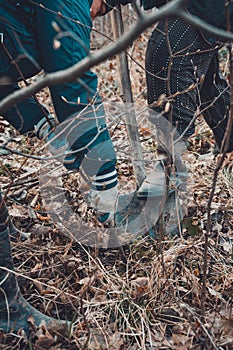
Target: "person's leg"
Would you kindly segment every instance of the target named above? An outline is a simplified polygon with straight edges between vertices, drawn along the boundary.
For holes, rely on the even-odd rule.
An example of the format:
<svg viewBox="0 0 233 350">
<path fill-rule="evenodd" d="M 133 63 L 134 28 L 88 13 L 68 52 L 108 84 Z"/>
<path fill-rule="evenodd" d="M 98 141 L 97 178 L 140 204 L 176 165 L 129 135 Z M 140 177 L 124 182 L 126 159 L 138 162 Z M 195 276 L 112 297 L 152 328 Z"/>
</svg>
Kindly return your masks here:
<svg viewBox="0 0 233 350">
<path fill-rule="evenodd" d="M 158 107 L 159 96 L 163 95 L 171 104 L 171 108 L 172 124 L 185 139 L 194 133 L 194 116 L 197 109 L 201 110 L 206 121 L 214 133 L 215 139 L 219 149 L 220 149 L 226 128 L 229 114 L 230 98 L 229 86 L 219 70 L 218 53 L 218 49 L 217 45 L 211 44 L 205 40 L 203 36 L 198 30 L 194 29 L 178 20 L 169 20 L 168 33 L 164 35 L 165 27 L 163 24 L 159 25 L 160 32 L 155 30 L 148 45 L 146 60 L 148 95 L 148 100 L 149 106 L 155 102 L 154 109 L 160 113 L 164 113 L 164 105 Z M 231 132 L 229 151 L 233 150 L 233 130 Z M 170 116 L 167 112 L 163 114 L 168 120 Z"/>
<path fill-rule="evenodd" d="M 38 19 L 38 35 L 37 40 L 41 56 L 40 58 L 44 69 L 47 72 L 59 71 L 71 67 L 87 57 L 90 51 L 90 36 L 92 24 L 90 14 L 90 4 L 88 0 L 80 1 L 69 0 L 65 2 L 61 0 L 55 1 L 48 1 L 38 1 L 38 3 L 44 5 L 36 8 Z M 105 152 L 100 152 L 96 151 L 101 160 L 103 157 L 113 160 L 106 163 L 106 167 L 112 172 L 115 164 L 115 153 L 113 147 L 106 125 L 104 109 L 100 104 L 101 99 L 97 91 L 97 77 L 93 72 L 87 71 L 76 81 L 61 84 L 51 87 L 51 93 L 54 105 L 59 122 L 61 123 L 69 118 L 74 118 L 73 126 L 68 128 L 76 131 L 76 139 L 73 138 L 74 131 L 71 136 L 67 135 L 73 143 L 73 149 L 84 148 L 85 144 L 90 149 L 105 141 Z M 78 155 L 80 163 L 84 155 L 88 151 L 87 149 Z M 58 40 L 60 43 L 56 49 L 53 47 Z M 91 170 L 87 169 L 88 175 L 93 175 Z M 57 23 L 58 33 L 53 23 Z M 75 123 L 77 126 L 75 130 Z"/>
<path fill-rule="evenodd" d="M 151 122 L 155 124 L 157 131 L 157 135 L 158 151 L 171 158 L 169 163 L 173 163 L 179 176 L 177 184 L 183 184 L 187 177 L 185 167 L 182 161 L 181 156 L 185 148 L 182 140 L 186 141 L 188 137 L 194 133 L 195 127 L 195 112 L 200 104 L 199 98 L 201 77 L 208 71 L 208 67 L 214 54 L 209 43 L 203 37 L 200 32 L 178 19 L 171 19 L 164 23 L 160 23 L 152 34 L 148 44 L 146 55 L 146 72 L 148 103 L 150 108 L 154 110 L 150 117 Z M 150 195 L 162 192 L 151 182 L 149 186 L 146 180 L 138 191 L 138 196 L 143 197 L 146 192 Z M 157 167 L 154 172 L 159 172 Z M 175 141 L 180 138 L 180 142 Z M 162 180 L 162 174 L 159 175 Z M 164 182 L 161 180 L 161 186 Z"/>
<path fill-rule="evenodd" d="M 36 40 L 34 33 L 34 21 L 33 6 L 23 1 L 17 1 L 9 0 L 8 2 L 0 0 L 1 15 L 0 26 L 1 39 L 0 48 L 0 99 L 2 99 L 10 94 L 19 90 L 18 82 L 28 78 L 38 73 L 41 69 L 38 58 L 38 50 Z M 49 114 L 45 107 L 40 105 L 37 100 L 32 97 L 13 106 L 1 115 L 22 134 L 34 131 L 34 127 L 41 119 Z"/>
<path fill-rule="evenodd" d="M 201 108 L 205 120 L 213 131 L 218 150 L 219 151 L 224 151 L 225 135 L 228 121 L 229 117 L 230 105 L 230 87 L 226 80 L 221 73 L 219 69 L 219 64 L 218 53 L 216 53 L 212 60 L 205 78 L 203 85 L 201 89 L 201 99 L 202 103 Z M 233 126 L 230 133 L 229 147 L 228 145 L 227 151 L 229 152 L 233 151 Z"/>
<path fill-rule="evenodd" d="M 9 0 L 9 2 L 4 2 L 0 0 L 1 17 L 0 26 L 0 30 L 2 42 L 0 44 L 0 99 L 1 99 L 19 90 L 18 81 L 22 81 L 38 73 L 42 68 L 40 60 L 41 54 L 38 44 L 37 35 L 36 11 L 34 5 L 25 0 Z M 3 117 L 22 134 L 36 135 L 39 139 L 43 139 L 47 141 L 49 134 L 56 124 L 54 116 L 50 114 L 46 107 L 40 104 L 37 98 L 33 96 L 13 106 L 3 113 Z M 67 141 L 62 137 L 56 144 L 54 148 L 54 155 L 64 153 L 68 146 Z M 64 164 L 66 164 L 66 160 L 63 156 Z"/>
<path fill-rule="evenodd" d="M 154 31 L 149 41 L 146 56 L 146 71 L 148 102 L 149 106 L 157 112 L 162 114 L 166 119 L 170 121 L 179 134 L 186 138 L 193 134 L 194 130 L 194 118 L 195 112 L 200 104 L 199 96 L 201 76 L 205 76 L 212 58 L 216 51 L 213 51 L 211 46 L 203 37 L 200 32 L 178 19 L 168 20 L 168 28 L 165 23 L 161 23 Z M 170 106 L 169 111 L 164 107 Z M 154 121 L 156 124 L 156 117 Z"/>
<path fill-rule="evenodd" d="M 37 25 L 36 30 L 38 49 L 40 53 L 40 64 L 47 73 L 60 71 L 69 68 L 78 63 L 88 56 L 90 52 L 90 35 L 92 26 L 92 22 L 90 16 L 90 4 L 88 0 L 81 1 L 75 0 L 70 0 L 66 1 L 60 0 L 55 1 L 51 0 L 49 1 L 45 0 L 41 1 L 38 0 L 35 6 L 36 20 Z M 97 94 L 97 101 L 102 102 L 97 93 L 97 78 L 95 74 L 90 71 L 86 71 L 78 80 L 74 79 L 74 81 L 50 87 L 55 109 L 59 122 L 62 122 L 72 115 L 80 111 L 87 105 L 91 103 L 96 94 Z"/>
<path fill-rule="evenodd" d="M 0 59 L 1 94 L 3 99 L 5 90 L 12 91 L 17 89 L 16 82 L 23 77 L 27 78 L 43 69 L 48 73 L 65 69 L 79 62 L 88 55 L 90 48 L 90 33 L 92 25 L 90 14 L 90 3 L 86 0 L 80 4 L 80 1 L 44 1 L 34 5 L 24 0 L 4 2 L 0 0 L 2 18 L 0 30 L 3 35 L 3 43 L 0 47 Z M 85 132 L 86 144 L 93 146 L 109 139 L 107 155 L 109 159 L 116 158 L 108 131 L 105 125 L 104 109 L 100 105 L 101 100 L 97 92 L 97 76 L 88 70 L 77 82 L 64 83 L 51 88 L 51 92 L 56 112 L 60 123 L 72 116 L 76 116 L 85 108 L 85 124 L 82 119 L 82 128 L 78 124 L 76 140 L 83 137 Z M 32 99 L 31 98 L 17 108 L 20 120 L 15 122 L 14 114 L 17 113 L 15 108 L 8 113 L 3 116 L 21 130 L 31 129 L 45 114 L 40 112 L 36 111 L 37 105 Z M 88 107 L 94 100 L 97 106 L 95 115 L 92 107 Z M 60 48 L 54 47 L 55 39 L 60 40 L 61 44 Z M 92 141 L 99 129 L 103 129 L 95 139 L 96 143 Z M 54 23 L 61 29 L 59 33 L 55 30 Z M 24 128 L 22 124 L 22 118 L 27 121 Z M 109 166 L 112 170 L 114 166 L 110 161 Z"/>
<path fill-rule="evenodd" d="M 10 224 L 8 211 L 0 193 L 0 329 L 6 332 L 16 332 L 22 328 L 26 333 L 28 335 L 30 331 L 30 323 L 28 319 L 30 315 L 34 319 L 36 327 L 40 325 L 43 320 L 48 330 L 55 328 L 58 332 L 67 333 L 69 325 L 69 322 L 56 320 L 43 314 L 30 305 L 24 298 L 21 293 L 17 281 L 17 279 L 14 273 L 14 266 L 11 251 L 10 240 L 9 236 L 10 232 Z"/>
<path fill-rule="evenodd" d="M 106 194 L 113 189 L 114 194 L 111 198 L 114 207 L 117 181 L 117 173 L 115 167 L 116 161 L 116 157 L 113 145 L 106 125 L 105 112 L 99 95 L 97 89 L 97 78 L 94 73 L 87 71 L 78 79 L 72 82 L 59 84 L 50 88 L 54 105 L 58 119 L 61 124 L 52 137 L 61 133 L 66 137 L 72 150 L 76 155 L 76 161 L 66 166 L 69 169 L 79 169 L 81 165 L 83 171 L 90 180 L 94 191 L 98 191 Z M 38 31 L 37 40 L 40 53 L 41 51 L 40 61 L 46 73 L 63 70 L 76 64 L 88 56 L 90 51 L 90 35 L 92 24 L 90 16 L 90 4 L 88 0 L 80 1 L 69 0 L 65 2 L 61 0 L 55 1 L 47 1 L 38 1 L 38 7 L 35 6 L 37 14 Z"/>
<path fill-rule="evenodd" d="M 63 333 L 68 331 L 68 323 L 63 321 L 58 321 L 43 314 L 34 308 L 25 300 L 20 291 L 14 271 L 14 267 L 11 252 L 9 234 L 15 235 L 17 230 L 11 222 L 7 208 L 0 193 L 0 329 L 6 332 L 16 332 L 22 328 L 28 335 L 30 330 L 29 315 L 33 318 L 37 327 L 43 321 L 48 328 L 54 328 Z M 0 26 L 0 30 L 2 42 L 0 44 L 0 99 L 19 89 L 16 81 L 20 80 L 21 73 L 25 74 L 25 78 L 37 72 L 34 65 L 30 65 L 31 59 L 26 52 L 23 43 L 31 40 L 28 36 L 26 41 L 27 32 L 23 30 L 22 19 L 23 15 L 17 5 L 21 1 L 14 1 L 10 0 L 7 2 L 0 1 L 1 17 Z M 44 115 L 43 107 L 39 107 L 33 98 L 30 98 L 25 101 L 14 106 L 3 114 L 4 118 L 23 134 L 34 130 L 34 126 Z"/>
</svg>

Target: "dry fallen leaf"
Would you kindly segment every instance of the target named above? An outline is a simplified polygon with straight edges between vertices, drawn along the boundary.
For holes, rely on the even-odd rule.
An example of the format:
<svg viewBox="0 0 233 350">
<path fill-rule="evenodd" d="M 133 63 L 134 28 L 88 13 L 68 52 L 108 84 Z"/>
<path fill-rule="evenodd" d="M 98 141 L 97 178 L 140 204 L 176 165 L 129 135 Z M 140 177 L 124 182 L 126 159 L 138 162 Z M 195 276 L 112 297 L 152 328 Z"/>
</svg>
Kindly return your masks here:
<svg viewBox="0 0 233 350">
<path fill-rule="evenodd" d="M 131 285 L 133 288 L 136 295 L 144 294 L 148 292 L 150 289 L 150 281 L 149 277 L 139 277 L 131 281 Z"/>
<path fill-rule="evenodd" d="M 38 338 L 35 343 L 35 349 L 38 350 L 46 350 L 50 348 L 54 341 L 54 339 L 50 333 L 46 330 L 44 334 L 43 333 L 38 335 Z"/>
</svg>

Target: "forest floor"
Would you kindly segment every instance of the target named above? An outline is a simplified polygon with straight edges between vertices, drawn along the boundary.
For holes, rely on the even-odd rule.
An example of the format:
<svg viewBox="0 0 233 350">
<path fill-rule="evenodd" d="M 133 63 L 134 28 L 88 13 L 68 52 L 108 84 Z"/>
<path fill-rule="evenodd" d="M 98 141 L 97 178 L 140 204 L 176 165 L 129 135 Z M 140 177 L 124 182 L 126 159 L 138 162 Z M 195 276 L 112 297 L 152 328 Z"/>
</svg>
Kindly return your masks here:
<svg viewBox="0 0 233 350">
<path fill-rule="evenodd" d="M 73 325 L 73 332 L 65 336 L 58 335 L 55 330 L 33 328 L 30 339 L 22 332 L 8 334 L 0 333 L 0 350 L 49 349 L 53 350 L 74 349 L 102 350 L 211 349 L 233 349 L 233 186 L 220 169 L 208 218 L 208 202 L 212 191 L 214 174 L 219 157 L 212 155 L 214 143 L 211 131 L 201 117 L 197 120 L 196 132 L 190 139 L 190 143 L 183 156 L 188 173 L 187 191 L 185 201 L 185 211 L 182 217 L 182 229 L 178 234 L 162 228 L 134 237 L 130 236 L 126 244 L 106 249 L 104 245 L 90 246 L 79 239 L 80 219 L 95 231 L 102 230 L 103 225 L 98 223 L 93 212 L 84 199 L 79 174 L 62 169 L 60 175 L 66 205 L 79 219 L 73 223 L 71 232 L 62 229 L 62 219 L 59 226 L 46 210 L 45 199 L 41 193 L 40 178 L 43 165 L 41 161 L 9 153 L 2 156 L 0 175 L 3 192 L 8 189 L 7 204 L 15 225 L 23 231 L 31 233 L 30 239 L 12 239 L 12 253 L 20 287 L 23 295 L 34 307 L 49 316 L 71 321 Z M 129 64 L 143 154 L 147 155 L 149 160 L 154 159 L 156 146 L 152 129 L 140 119 L 141 113 L 146 107 L 146 90 L 144 60 L 149 31 L 142 34 L 129 50 L 130 56 Z M 115 108 L 122 113 L 122 93 L 116 59 L 114 56 L 94 69 L 99 78 L 100 89 L 106 108 L 110 131 L 116 150 L 127 141 L 125 126 L 121 120 L 115 119 Z M 11 139 L 9 146 L 27 154 L 33 150 L 33 154 L 39 156 L 45 155 L 37 139 L 19 135 L 2 119 L 0 125 L 2 139 Z M 132 155 L 127 156 L 128 147 L 118 158 L 119 181 L 125 193 L 135 188 L 135 179 L 133 173 Z M 53 112 L 49 91 L 45 89 L 36 96 Z M 93 50 L 108 43 L 97 33 L 93 35 Z M 231 170 L 233 155 L 229 154 L 223 163 Z"/>
</svg>

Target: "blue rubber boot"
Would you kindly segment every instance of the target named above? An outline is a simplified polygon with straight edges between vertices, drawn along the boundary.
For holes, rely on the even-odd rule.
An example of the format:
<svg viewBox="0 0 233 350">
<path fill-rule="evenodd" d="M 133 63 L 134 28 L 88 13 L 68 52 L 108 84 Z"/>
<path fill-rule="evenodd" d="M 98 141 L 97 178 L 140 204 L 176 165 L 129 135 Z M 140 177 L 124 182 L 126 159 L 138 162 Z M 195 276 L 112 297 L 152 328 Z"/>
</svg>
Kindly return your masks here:
<svg viewBox="0 0 233 350">
<path fill-rule="evenodd" d="M 29 322 L 29 316 L 34 320 L 35 327 L 43 323 L 48 330 L 53 330 L 61 334 L 68 334 L 69 323 L 64 321 L 54 319 L 43 314 L 30 305 L 22 295 L 20 291 L 14 271 L 14 267 L 12 258 L 8 227 L 4 231 L 0 231 L 0 329 L 7 333 L 12 332 L 17 333 L 22 328 L 29 337 L 31 329 L 31 325 Z M 4 227 L 0 224 L 0 228 Z"/>
</svg>

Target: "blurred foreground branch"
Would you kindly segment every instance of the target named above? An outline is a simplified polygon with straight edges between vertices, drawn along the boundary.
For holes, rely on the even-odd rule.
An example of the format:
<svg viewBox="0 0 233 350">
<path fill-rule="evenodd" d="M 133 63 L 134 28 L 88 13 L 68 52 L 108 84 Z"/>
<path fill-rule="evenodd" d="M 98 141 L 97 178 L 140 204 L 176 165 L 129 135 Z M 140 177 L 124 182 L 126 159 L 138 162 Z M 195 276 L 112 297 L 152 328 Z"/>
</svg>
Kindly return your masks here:
<svg viewBox="0 0 233 350">
<path fill-rule="evenodd" d="M 133 43 L 143 31 L 157 22 L 167 17 L 180 17 L 188 23 L 210 34 L 215 35 L 227 41 L 233 41 L 233 34 L 216 28 L 195 17 L 189 15 L 183 8 L 187 0 L 174 0 L 163 6 L 157 11 L 147 14 L 142 14 L 138 20 L 134 23 L 129 31 L 125 33 L 114 43 L 91 54 L 80 62 L 67 69 L 44 75 L 40 80 L 30 85 L 25 87 L 20 90 L 9 95 L 7 97 L 0 101 L 0 113 L 3 113 L 13 105 L 25 99 L 30 96 L 35 94 L 45 87 L 52 86 L 63 83 L 74 81 L 81 76 L 86 71 L 119 53 L 127 49 L 127 47 Z"/>
</svg>

